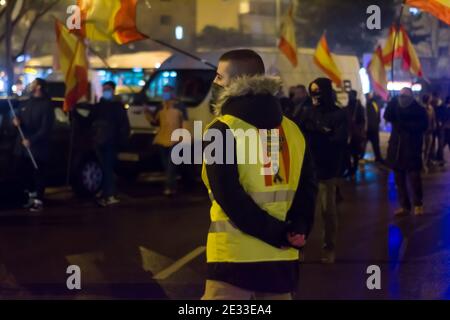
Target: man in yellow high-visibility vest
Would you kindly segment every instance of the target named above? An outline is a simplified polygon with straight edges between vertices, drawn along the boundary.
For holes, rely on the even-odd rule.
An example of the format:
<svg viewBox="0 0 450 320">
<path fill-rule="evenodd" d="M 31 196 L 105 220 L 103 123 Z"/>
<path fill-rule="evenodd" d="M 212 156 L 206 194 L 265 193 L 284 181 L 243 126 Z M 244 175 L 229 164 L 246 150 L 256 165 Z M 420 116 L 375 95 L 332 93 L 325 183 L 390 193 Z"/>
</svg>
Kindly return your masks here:
<svg viewBox="0 0 450 320">
<path fill-rule="evenodd" d="M 249 299 L 253 297 L 261 299 L 291 299 L 298 282 L 299 248 L 303 247 L 312 228 L 317 187 L 312 161 L 302 133 L 297 125 L 283 116 L 277 95 L 281 87 L 281 81 L 266 76 L 263 61 L 258 54 L 250 50 L 236 50 L 226 53 L 221 57 L 213 87 L 212 102 L 218 116 L 208 127 L 205 133 L 205 141 L 214 132 L 224 137 L 222 149 L 216 150 L 214 157 L 208 156 L 206 151 L 210 145 L 218 143 L 213 139 L 205 148 L 202 176 L 212 202 L 210 213 L 211 223 L 207 241 L 207 258 L 208 272 L 204 299 Z M 247 133 L 257 131 L 256 139 L 253 144 L 264 149 L 265 145 L 260 132 L 277 132 L 276 149 L 268 148 L 276 155 L 268 162 L 251 163 L 252 144 L 247 142 L 249 136 L 238 134 L 239 130 Z M 229 143 L 226 139 L 232 139 L 231 149 Z M 220 153 L 223 161 L 216 158 Z M 271 171 L 263 171 L 269 167 Z"/>
</svg>

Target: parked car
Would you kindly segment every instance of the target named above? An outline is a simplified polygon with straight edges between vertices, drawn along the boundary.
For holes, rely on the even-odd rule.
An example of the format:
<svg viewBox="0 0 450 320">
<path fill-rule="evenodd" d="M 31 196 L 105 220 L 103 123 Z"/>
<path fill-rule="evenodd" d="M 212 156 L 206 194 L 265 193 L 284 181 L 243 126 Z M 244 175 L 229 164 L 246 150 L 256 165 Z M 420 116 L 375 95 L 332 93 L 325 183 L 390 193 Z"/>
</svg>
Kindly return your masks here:
<svg viewBox="0 0 450 320">
<path fill-rule="evenodd" d="M 86 196 L 90 196 L 95 194 L 99 191 L 103 175 L 102 170 L 97 157 L 92 146 L 89 130 L 83 122 L 78 120 L 78 117 L 71 117 L 62 111 L 62 100 L 57 98 L 52 100 L 55 114 L 55 122 L 51 138 L 50 158 L 49 169 L 47 173 L 48 186 L 64 186 L 68 182 L 79 195 Z M 0 193 L 6 190 L 18 189 L 18 182 L 12 169 L 12 165 L 14 162 L 14 149 L 18 133 L 17 129 L 12 125 L 10 109 L 6 99 L 0 99 Z M 79 113 L 88 112 L 89 105 L 80 104 L 75 108 L 74 112 Z M 17 99 L 12 99 L 11 101 L 15 109 L 20 106 L 21 101 Z"/>
</svg>

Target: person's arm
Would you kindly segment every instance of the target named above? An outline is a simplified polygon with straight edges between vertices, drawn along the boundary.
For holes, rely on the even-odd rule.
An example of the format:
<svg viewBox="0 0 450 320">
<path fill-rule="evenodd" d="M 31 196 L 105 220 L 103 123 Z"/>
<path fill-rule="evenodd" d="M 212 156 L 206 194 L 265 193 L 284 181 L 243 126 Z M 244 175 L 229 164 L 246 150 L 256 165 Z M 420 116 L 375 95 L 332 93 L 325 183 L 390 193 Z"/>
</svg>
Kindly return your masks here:
<svg viewBox="0 0 450 320">
<path fill-rule="evenodd" d="M 46 105 L 44 109 L 43 107 L 43 114 L 41 117 L 40 121 L 39 128 L 36 133 L 32 135 L 27 137 L 27 138 L 30 142 L 32 145 L 42 140 L 43 139 L 47 138 L 53 127 L 55 117 L 53 109 L 49 101 Z"/>
<path fill-rule="evenodd" d="M 239 181 L 239 176 L 237 164 L 236 152 L 234 152 L 234 160 L 233 164 L 206 164 L 206 170 L 211 190 L 214 198 L 236 227 L 243 232 L 255 237 L 275 247 L 281 248 L 289 246 L 287 239 L 287 224 L 275 218 L 259 207 L 245 191 Z M 225 138 L 228 125 L 218 121 L 209 128 L 219 130 Z M 226 159 L 227 149 L 226 143 L 224 143 L 222 156 Z"/>
<path fill-rule="evenodd" d="M 384 116 L 384 118 L 387 122 L 394 123 L 398 120 L 397 119 L 395 112 L 395 107 L 394 102 L 392 99 L 388 104 L 385 111 Z"/>
<path fill-rule="evenodd" d="M 316 173 L 308 145 L 306 145 L 305 152 L 299 185 L 292 204 L 287 214 L 287 219 L 289 223 L 289 231 L 294 233 L 304 235 L 307 239 L 311 231 L 314 221 L 315 208 L 318 189 L 318 184 L 316 176 Z"/>
<path fill-rule="evenodd" d="M 428 127 L 428 116 L 427 111 L 423 107 L 418 105 L 416 111 L 411 114 L 407 112 L 403 112 L 399 114 L 399 125 L 401 129 L 414 133 L 415 132 L 425 132 Z"/>
<path fill-rule="evenodd" d="M 299 125 L 302 132 L 309 133 L 317 133 L 326 134 L 330 132 L 330 128 L 327 128 L 315 115 L 312 108 L 304 111 L 301 115 L 300 121 Z"/>
<path fill-rule="evenodd" d="M 362 105 L 361 102 L 358 101 L 358 105 L 357 103 L 358 109 L 358 123 L 363 129 L 366 125 L 366 122 L 365 109 Z"/>
<path fill-rule="evenodd" d="M 118 118 L 119 126 L 118 130 L 119 132 L 120 142 L 121 144 L 125 144 L 128 139 L 129 138 L 131 129 L 130 128 L 130 124 L 127 111 L 124 107 L 122 103 L 118 103 Z"/>
<path fill-rule="evenodd" d="M 349 125 L 348 121 L 347 114 L 344 110 L 340 110 L 336 113 L 336 117 L 334 120 L 333 128 L 331 132 L 330 133 L 330 141 L 334 142 L 341 145 L 346 145 L 348 140 L 348 134 L 349 130 L 348 125 Z"/>
</svg>

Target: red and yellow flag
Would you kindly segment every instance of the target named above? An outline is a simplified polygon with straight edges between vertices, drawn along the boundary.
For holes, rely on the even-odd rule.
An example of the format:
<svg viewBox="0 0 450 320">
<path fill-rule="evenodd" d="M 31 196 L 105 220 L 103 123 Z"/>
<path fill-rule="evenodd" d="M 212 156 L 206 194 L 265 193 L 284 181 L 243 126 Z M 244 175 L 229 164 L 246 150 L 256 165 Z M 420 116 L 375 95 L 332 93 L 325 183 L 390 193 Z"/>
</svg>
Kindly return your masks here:
<svg viewBox="0 0 450 320">
<path fill-rule="evenodd" d="M 87 99 L 89 90 L 88 79 L 88 60 L 86 54 L 86 48 L 83 42 L 69 31 L 61 22 L 56 21 L 55 26 L 57 42 L 59 62 L 60 69 L 64 75 L 66 89 L 65 92 L 64 111 L 68 112 L 79 102 L 85 99 Z"/>
<path fill-rule="evenodd" d="M 450 25 L 450 0 L 406 0 L 406 4 L 410 6 L 415 7 L 424 11 L 426 11 L 435 16 L 444 22 Z"/>
<path fill-rule="evenodd" d="M 383 62 L 386 67 L 391 67 L 392 65 L 393 59 L 402 58 L 402 68 L 405 70 L 418 77 L 422 77 L 423 75 L 421 64 L 415 49 L 405 29 L 401 25 L 399 28 L 391 27 L 387 42 L 382 52 Z"/>
<path fill-rule="evenodd" d="M 329 49 L 325 34 L 325 32 L 321 38 L 315 52 L 314 57 L 314 61 L 324 72 L 337 86 L 342 86 L 342 75 L 333 58 Z"/>
<path fill-rule="evenodd" d="M 368 71 L 371 81 L 374 92 L 386 101 L 387 101 L 389 97 L 389 93 L 387 89 L 387 78 L 385 68 L 382 59 L 382 51 L 380 46 L 378 46 L 372 57 L 371 61 L 368 67 Z"/>
<path fill-rule="evenodd" d="M 383 46 L 382 52 L 383 62 L 386 67 L 391 67 L 393 59 L 402 58 L 405 48 L 404 39 L 398 28 L 393 25 L 390 29 L 389 34 L 384 47 Z"/>
<path fill-rule="evenodd" d="M 136 10 L 137 0 L 77 0 L 77 3 L 81 10 L 81 26 L 80 35 L 94 41 L 109 41 L 113 39 L 119 44 L 124 44 L 145 39 L 148 37 L 139 32 L 136 25 Z"/>
<path fill-rule="evenodd" d="M 403 34 L 405 45 L 405 50 L 403 58 L 403 69 L 405 70 L 409 70 L 410 73 L 418 77 L 422 77 L 423 76 L 422 67 L 416 51 L 413 45 L 406 32 L 402 27 L 401 29 L 403 30 Z"/>
<path fill-rule="evenodd" d="M 278 46 L 281 52 L 284 54 L 294 67 L 298 66 L 297 50 L 297 46 L 295 28 L 294 20 L 293 18 L 294 6 L 292 3 L 285 17 L 281 26 L 280 38 Z"/>
</svg>

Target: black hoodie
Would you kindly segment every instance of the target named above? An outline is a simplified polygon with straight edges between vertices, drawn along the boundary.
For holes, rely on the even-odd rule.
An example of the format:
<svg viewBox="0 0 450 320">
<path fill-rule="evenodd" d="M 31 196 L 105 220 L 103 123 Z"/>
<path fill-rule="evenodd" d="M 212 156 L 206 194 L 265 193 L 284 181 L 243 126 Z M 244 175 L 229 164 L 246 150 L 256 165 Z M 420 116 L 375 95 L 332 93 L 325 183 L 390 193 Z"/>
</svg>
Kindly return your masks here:
<svg viewBox="0 0 450 320">
<path fill-rule="evenodd" d="M 319 87 L 320 93 L 320 105 L 309 108 L 303 113 L 300 123 L 307 140 L 311 149 L 312 156 L 319 180 L 325 180 L 340 177 L 342 173 L 346 147 L 348 138 L 348 124 L 345 111 L 336 106 L 333 97 L 333 92 L 331 80 L 324 78 L 319 78 L 310 84 L 309 90 L 311 94 L 311 87 L 314 83 Z"/>
<path fill-rule="evenodd" d="M 299 186 L 287 216 L 288 223 L 282 222 L 271 216 L 257 205 L 245 191 L 239 181 L 238 168 L 236 164 L 212 164 L 206 166 L 209 183 L 216 200 L 233 223 L 242 231 L 276 247 L 289 246 L 287 235 L 289 231 L 307 235 L 311 232 L 314 216 L 315 198 L 318 191 L 308 147 L 306 149 Z M 226 282 L 244 289 L 261 292 L 278 293 L 285 293 L 295 290 L 298 280 L 298 261 L 282 261 L 278 262 L 242 263 L 208 263 L 208 279 Z M 271 88 L 279 88 L 279 83 L 273 79 L 262 77 L 252 77 L 247 79 L 240 79 L 242 85 L 237 92 L 228 92 L 220 104 L 221 108 L 217 113 L 232 115 L 245 121 L 260 129 L 273 129 L 280 126 L 282 119 L 282 111 L 278 100 Z M 225 137 L 228 126 L 217 120 L 210 128 L 220 130 Z M 225 158 L 227 151 L 224 145 L 223 154 Z M 236 149 L 234 153 L 236 161 Z"/>
</svg>

